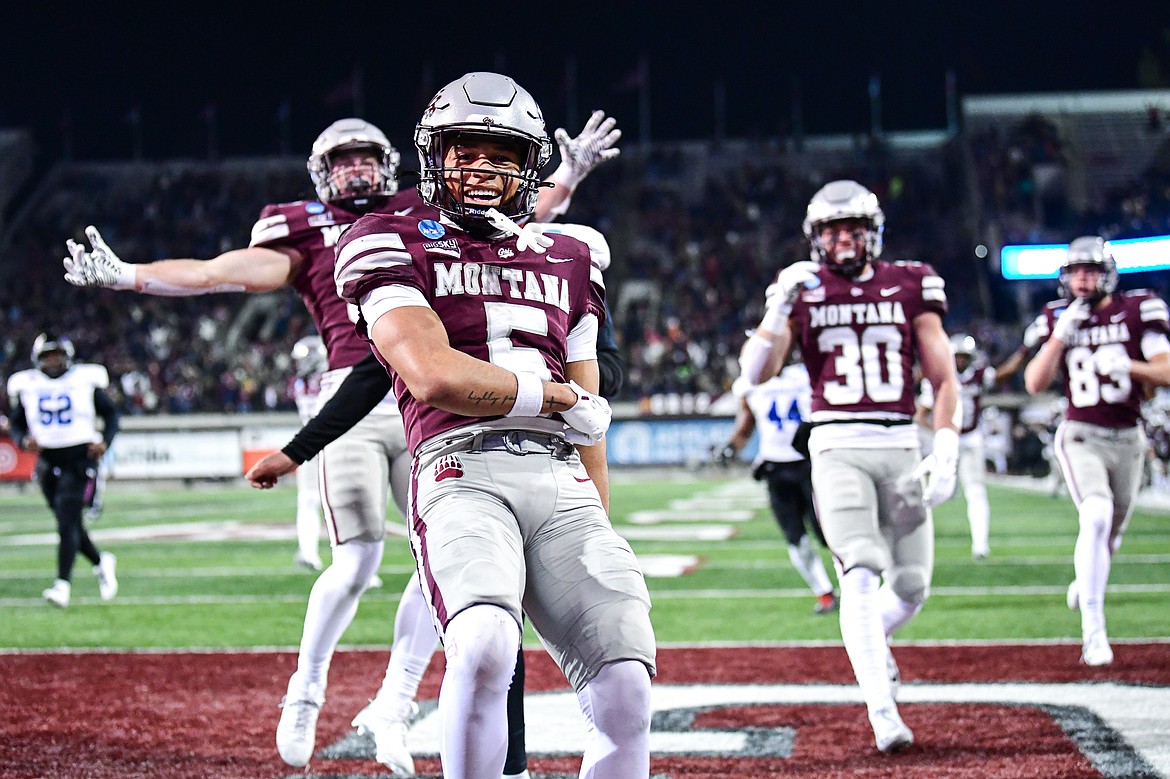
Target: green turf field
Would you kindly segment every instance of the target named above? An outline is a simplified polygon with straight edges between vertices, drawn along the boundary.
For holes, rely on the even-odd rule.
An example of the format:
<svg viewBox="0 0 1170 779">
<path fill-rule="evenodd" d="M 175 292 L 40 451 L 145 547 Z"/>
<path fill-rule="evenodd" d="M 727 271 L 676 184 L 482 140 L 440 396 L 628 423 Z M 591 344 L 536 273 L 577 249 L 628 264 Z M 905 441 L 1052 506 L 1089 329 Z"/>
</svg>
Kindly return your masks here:
<svg viewBox="0 0 1170 779">
<path fill-rule="evenodd" d="M 56 648 L 292 647 L 297 644 L 313 574 L 292 568 L 295 492 L 291 485 L 264 492 L 241 486 L 142 489 L 116 482 L 110 485 L 104 517 L 90 528 L 100 548 L 119 555 L 120 594 L 112 603 L 101 603 L 88 561 L 77 559 L 71 608 L 61 611 L 42 602 L 40 592 L 55 578 L 54 522 L 36 489 L 0 491 L 0 648 Z M 615 523 L 644 561 L 654 605 L 652 615 L 660 643 L 838 641 L 837 618 L 812 615 L 812 596 L 788 562 L 785 545 L 764 504 L 763 486 L 746 478 L 715 474 L 652 479 L 625 472 L 615 474 L 612 503 Z M 936 510 L 937 557 L 932 598 L 919 618 L 897 636 L 897 640 L 1079 639 L 1079 618 L 1063 605 L 1071 576 L 1076 523 L 1070 500 L 1007 487 L 988 487 L 992 513 L 992 557 L 978 563 L 971 559 L 963 499 L 955 499 Z M 1114 563 L 1106 609 L 1112 638 L 1170 638 L 1170 512 L 1138 509 Z M 344 645 L 389 646 L 394 606 L 414 566 L 404 539 L 389 537 L 381 572 L 386 586 L 366 593 L 356 619 L 343 638 Z"/>
</svg>

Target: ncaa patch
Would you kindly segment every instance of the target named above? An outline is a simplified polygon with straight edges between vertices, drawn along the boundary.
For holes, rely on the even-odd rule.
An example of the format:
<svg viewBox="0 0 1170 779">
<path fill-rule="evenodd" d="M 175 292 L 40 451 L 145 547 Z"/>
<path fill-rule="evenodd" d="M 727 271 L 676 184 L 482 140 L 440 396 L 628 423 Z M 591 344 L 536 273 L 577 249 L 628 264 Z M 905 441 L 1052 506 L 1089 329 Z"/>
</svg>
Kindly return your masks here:
<svg viewBox="0 0 1170 779">
<path fill-rule="evenodd" d="M 446 232 L 445 228 L 437 221 L 428 219 L 420 221 L 419 226 L 419 231 L 424 237 L 432 239 L 438 239 L 443 237 Z"/>
<path fill-rule="evenodd" d="M 434 481 L 437 483 L 450 478 L 460 478 L 464 475 L 463 467 L 459 459 L 453 453 L 442 457 L 437 460 L 434 467 Z"/>
<path fill-rule="evenodd" d="M 457 239 L 452 238 L 423 244 L 424 252 L 441 254 L 457 258 L 461 256 L 461 252 Z"/>
<path fill-rule="evenodd" d="M 325 208 L 324 204 L 315 201 L 306 203 L 305 210 L 310 214 L 320 214 L 324 212 Z"/>
</svg>

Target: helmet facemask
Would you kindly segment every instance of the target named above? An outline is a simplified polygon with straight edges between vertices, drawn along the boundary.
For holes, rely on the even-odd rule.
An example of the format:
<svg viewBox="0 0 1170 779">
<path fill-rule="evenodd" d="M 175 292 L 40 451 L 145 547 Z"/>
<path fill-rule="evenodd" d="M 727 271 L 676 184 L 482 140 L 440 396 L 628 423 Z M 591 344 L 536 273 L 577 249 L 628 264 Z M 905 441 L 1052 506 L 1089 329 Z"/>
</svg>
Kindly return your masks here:
<svg viewBox="0 0 1170 779">
<path fill-rule="evenodd" d="M 35 339 L 31 356 L 32 361 L 40 371 L 51 378 L 58 378 L 71 368 L 75 352 L 71 341 L 65 337 L 58 338 L 43 333 Z M 54 361 L 47 359 L 52 354 L 60 354 L 62 359 Z"/>
<path fill-rule="evenodd" d="M 397 169 L 401 157 L 378 128 L 360 119 L 344 119 L 336 122 L 322 132 L 314 144 L 307 166 L 318 197 L 324 203 L 345 203 L 356 210 L 369 210 L 380 199 L 392 196 L 398 192 Z M 363 166 L 355 166 L 354 174 L 338 181 L 335 172 L 339 158 L 362 152 L 369 154 L 375 162 L 367 168 Z"/>
<path fill-rule="evenodd" d="M 494 208 L 515 221 L 526 219 L 534 212 L 540 188 L 541 148 L 535 141 L 509 133 L 484 132 L 478 128 L 474 131 L 458 128 L 445 128 L 433 131 L 420 130 L 419 135 L 427 135 L 427 154 L 421 158 L 422 170 L 420 188 L 422 199 L 446 215 L 470 233 L 487 236 L 497 231 L 487 220 L 486 211 Z M 461 166 L 451 160 L 452 150 L 462 142 L 472 143 L 478 141 L 512 147 L 518 159 L 518 167 L 500 167 L 495 165 Z M 495 178 L 488 186 L 492 189 L 502 188 L 500 200 L 479 202 L 468 196 L 476 191 L 476 183 Z"/>
<path fill-rule="evenodd" d="M 874 255 L 875 244 L 879 239 L 880 233 L 871 221 L 852 217 L 841 219 L 828 220 L 812 225 L 813 234 L 810 240 L 811 254 L 817 258 L 817 262 L 824 264 L 830 270 L 840 275 L 851 278 L 856 277 Z M 853 236 L 853 249 L 839 252 L 837 247 L 840 223 L 847 222 L 857 222 L 856 227 L 851 231 Z M 823 234 L 826 227 L 833 227 L 833 233 L 827 241 Z"/>
</svg>

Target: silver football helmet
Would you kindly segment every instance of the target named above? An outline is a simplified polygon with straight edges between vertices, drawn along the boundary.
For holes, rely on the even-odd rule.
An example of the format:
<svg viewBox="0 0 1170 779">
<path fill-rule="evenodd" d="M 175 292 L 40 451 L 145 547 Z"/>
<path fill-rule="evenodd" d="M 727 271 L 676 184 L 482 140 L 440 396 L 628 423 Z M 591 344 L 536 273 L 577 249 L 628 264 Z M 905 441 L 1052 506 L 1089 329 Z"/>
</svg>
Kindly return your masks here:
<svg viewBox="0 0 1170 779">
<path fill-rule="evenodd" d="M 973 336 L 965 334 L 955 334 L 950 337 L 949 342 L 956 362 L 956 366 L 960 373 L 964 372 L 976 359 L 978 355 L 978 348 L 976 340 Z M 960 368 L 960 359 L 963 358 L 963 360 Z"/>
<path fill-rule="evenodd" d="M 1096 291 L 1090 298 L 1090 302 L 1094 302 L 1116 291 L 1119 279 L 1116 263 L 1108 243 L 1100 236 L 1081 236 L 1071 242 L 1059 272 L 1058 281 L 1058 295 L 1071 300 L 1074 296 L 1069 285 L 1072 267 L 1080 265 L 1097 265 L 1101 271 Z"/>
<path fill-rule="evenodd" d="M 415 130 L 414 141 L 420 160 L 419 192 L 423 200 L 448 216 L 465 229 L 489 233 L 494 232 L 486 218 L 486 208 L 456 201 L 445 181 L 448 175 L 459 175 L 456 170 L 444 168 L 444 155 L 454 138 L 462 134 L 484 136 L 493 141 L 515 144 L 520 152 L 520 169 L 518 173 L 500 173 L 517 181 L 518 188 L 511 200 L 498 206 L 498 210 L 515 220 L 530 216 L 535 209 L 540 183 L 540 172 L 551 158 L 552 148 L 540 107 L 529 93 L 509 77 L 489 72 L 475 72 L 466 74 L 440 89 L 426 109 Z"/>
<path fill-rule="evenodd" d="M 359 118 L 345 118 L 335 122 L 321 132 L 313 144 L 307 167 L 319 199 L 326 203 L 339 200 L 364 201 L 369 198 L 390 197 L 398 191 L 397 170 L 401 156 L 379 128 Z M 356 149 L 369 149 L 378 160 L 378 181 L 369 181 L 362 177 L 355 177 L 340 187 L 331 180 L 332 156 L 340 152 Z"/>
<path fill-rule="evenodd" d="M 875 194 L 853 180 L 838 180 L 826 184 L 810 200 L 802 227 L 810 246 L 810 258 L 815 262 L 826 264 L 830 270 L 846 276 L 854 276 L 862 270 L 867 262 L 878 259 L 882 250 L 885 217 Z M 869 225 L 865 241 L 865 254 L 843 261 L 828 262 L 828 249 L 820 238 L 820 229 L 824 224 L 843 219 L 863 219 L 868 221 Z"/>
<path fill-rule="evenodd" d="M 66 337 L 58 337 L 48 333 L 41 333 L 35 339 L 31 351 L 31 361 L 45 374 L 55 378 L 61 375 L 71 367 L 75 353 L 73 343 Z M 49 366 L 45 359 L 47 355 L 54 352 L 63 354 L 63 360 L 59 366 Z"/>
<path fill-rule="evenodd" d="M 323 373 L 328 368 L 328 357 L 326 348 L 320 336 L 312 335 L 299 339 L 292 348 L 290 354 L 294 364 L 297 375 L 303 379 Z"/>
</svg>

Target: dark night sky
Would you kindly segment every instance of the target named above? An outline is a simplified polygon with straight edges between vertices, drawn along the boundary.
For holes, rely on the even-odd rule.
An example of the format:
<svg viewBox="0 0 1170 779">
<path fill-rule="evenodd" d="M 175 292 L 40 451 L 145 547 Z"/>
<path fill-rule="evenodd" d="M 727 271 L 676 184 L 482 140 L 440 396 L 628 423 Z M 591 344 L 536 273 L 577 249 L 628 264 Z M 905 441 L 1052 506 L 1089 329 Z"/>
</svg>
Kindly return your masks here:
<svg viewBox="0 0 1170 779">
<path fill-rule="evenodd" d="M 76 158 L 127 158 L 132 148 L 129 115 L 138 106 L 145 157 L 203 156 L 208 146 L 205 107 L 214 105 L 217 142 L 222 155 L 275 153 L 280 149 L 279 107 L 290 107 L 288 143 L 299 155 L 327 122 L 354 112 L 352 101 L 325 97 L 361 68 L 365 114 L 402 146 L 433 89 L 469 70 L 501 70 L 529 89 L 543 106 L 550 129 L 570 121 L 565 85 L 566 59 L 576 60 L 578 123 L 596 106 L 616 116 L 630 141 L 639 135 L 637 89 L 617 89 L 644 53 L 649 63 L 653 138 L 703 138 L 714 134 L 716 82 L 725 85 L 727 135 L 775 134 L 790 118 L 794 83 L 799 85 L 806 133 L 863 132 L 869 127 L 869 75 L 881 74 L 884 129 L 938 129 L 945 125 L 944 73 L 954 70 L 960 94 L 1137 88 L 1143 48 L 1162 58 L 1164 80 L 1170 79 L 1170 1 L 987 0 L 919 2 L 705 3 L 702 11 L 681 11 L 688 3 L 652 4 L 595 2 L 529 3 L 315 3 L 294 14 L 301 2 L 274 4 L 179 3 L 165 10 L 130 10 L 130 4 L 41 4 L 41 10 L 7 11 L 0 38 L 5 77 L 0 93 L 0 125 L 31 128 L 47 161 L 60 156 L 68 122 Z"/>
</svg>

